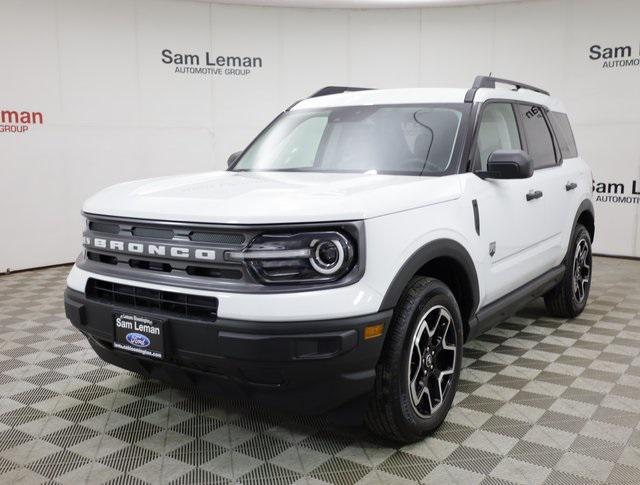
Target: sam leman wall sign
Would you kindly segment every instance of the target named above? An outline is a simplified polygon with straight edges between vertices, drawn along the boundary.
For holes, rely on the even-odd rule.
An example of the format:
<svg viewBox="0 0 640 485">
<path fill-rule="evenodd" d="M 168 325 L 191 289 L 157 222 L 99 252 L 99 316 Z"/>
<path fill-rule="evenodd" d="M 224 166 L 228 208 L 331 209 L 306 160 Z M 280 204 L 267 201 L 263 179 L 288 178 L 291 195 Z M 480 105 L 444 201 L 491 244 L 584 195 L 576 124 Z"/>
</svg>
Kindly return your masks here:
<svg viewBox="0 0 640 485">
<path fill-rule="evenodd" d="M 0 133 L 27 133 L 32 125 L 43 125 L 43 116 L 42 112 L 11 109 L 0 108 Z"/>
<path fill-rule="evenodd" d="M 161 52 L 161 59 L 163 63 L 174 67 L 174 72 L 180 74 L 193 74 L 223 76 L 246 76 L 263 67 L 263 60 L 261 57 L 232 55 L 219 55 L 208 51 L 201 53 L 179 53 L 175 52 L 170 49 L 163 49 Z"/>
<path fill-rule="evenodd" d="M 593 182 L 593 188 L 595 202 L 603 202 L 619 204 L 640 204 L 640 180 L 632 180 L 625 182 L 620 181 L 614 182 Z"/>
<path fill-rule="evenodd" d="M 602 64 L 602 68 L 607 69 L 640 66 L 640 46 L 634 47 L 630 45 L 604 46 L 597 44 L 590 46 L 588 58 L 592 61 L 597 61 Z"/>
</svg>

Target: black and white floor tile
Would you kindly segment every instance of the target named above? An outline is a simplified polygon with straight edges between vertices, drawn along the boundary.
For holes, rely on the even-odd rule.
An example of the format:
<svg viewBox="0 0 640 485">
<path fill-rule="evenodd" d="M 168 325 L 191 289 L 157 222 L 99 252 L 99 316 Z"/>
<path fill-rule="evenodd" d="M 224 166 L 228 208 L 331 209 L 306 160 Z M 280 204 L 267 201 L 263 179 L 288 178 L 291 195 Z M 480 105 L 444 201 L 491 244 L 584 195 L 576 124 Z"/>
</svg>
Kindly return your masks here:
<svg viewBox="0 0 640 485">
<path fill-rule="evenodd" d="M 80 334 L 65 319 L 61 297 L 68 266 L 0 276 L 0 483 L 127 483 L 303 484 L 508 483 L 539 484 L 640 483 L 640 262 L 597 257 L 592 293 L 587 310 L 577 319 L 570 321 L 548 317 L 539 301 L 465 347 L 464 368 L 455 403 L 444 425 L 431 437 L 411 446 L 397 447 L 362 430 L 335 427 L 320 418 L 301 418 L 264 413 L 258 403 L 227 402 L 146 380 L 100 361 Z"/>
</svg>

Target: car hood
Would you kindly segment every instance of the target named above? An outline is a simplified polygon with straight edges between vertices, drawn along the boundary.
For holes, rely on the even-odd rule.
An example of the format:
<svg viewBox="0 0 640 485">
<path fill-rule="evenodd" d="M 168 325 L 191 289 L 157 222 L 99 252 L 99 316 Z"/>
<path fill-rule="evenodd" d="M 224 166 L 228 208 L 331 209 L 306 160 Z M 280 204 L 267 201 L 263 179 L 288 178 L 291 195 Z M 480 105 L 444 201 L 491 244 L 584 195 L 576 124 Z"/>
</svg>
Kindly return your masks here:
<svg viewBox="0 0 640 485">
<path fill-rule="evenodd" d="M 157 220 L 230 224 L 262 224 L 339 221 L 365 219 L 455 199 L 460 196 L 460 184 L 456 176 L 430 177 L 366 174 L 307 173 L 295 172 L 236 172 L 223 171 L 141 180 L 119 184 L 103 190 L 85 202 L 83 209 L 86 213 Z"/>
</svg>

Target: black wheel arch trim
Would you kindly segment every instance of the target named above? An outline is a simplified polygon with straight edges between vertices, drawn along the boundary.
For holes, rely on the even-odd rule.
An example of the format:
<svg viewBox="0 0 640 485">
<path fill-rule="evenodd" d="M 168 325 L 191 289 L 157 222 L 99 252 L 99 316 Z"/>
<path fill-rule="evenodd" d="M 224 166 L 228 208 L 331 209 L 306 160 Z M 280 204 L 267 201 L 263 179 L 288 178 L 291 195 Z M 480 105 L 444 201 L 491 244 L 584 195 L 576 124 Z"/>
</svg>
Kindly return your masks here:
<svg viewBox="0 0 640 485">
<path fill-rule="evenodd" d="M 465 272 L 471 292 L 471 302 L 469 315 L 463 315 L 463 323 L 475 313 L 479 300 L 479 286 L 477 274 L 473 261 L 467 250 L 459 243 L 451 239 L 437 239 L 426 244 L 413 253 L 404 263 L 393 279 L 391 284 L 387 290 L 380 306 L 380 311 L 391 309 L 395 307 L 407 285 L 413 277 L 424 265 L 438 258 L 444 257 L 451 258 L 461 265 Z"/>
<path fill-rule="evenodd" d="M 590 232 L 592 243 L 595 238 L 595 212 L 594 208 L 593 203 L 590 199 L 584 199 L 579 206 L 574 217 L 571 238 L 568 245 L 570 245 L 572 240 L 575 233 L 575 229 L 579 219 L 585 212 L 589 213 L 591 217 L 594 222 L 594 227 L 586 229 Z"/>
</svg>

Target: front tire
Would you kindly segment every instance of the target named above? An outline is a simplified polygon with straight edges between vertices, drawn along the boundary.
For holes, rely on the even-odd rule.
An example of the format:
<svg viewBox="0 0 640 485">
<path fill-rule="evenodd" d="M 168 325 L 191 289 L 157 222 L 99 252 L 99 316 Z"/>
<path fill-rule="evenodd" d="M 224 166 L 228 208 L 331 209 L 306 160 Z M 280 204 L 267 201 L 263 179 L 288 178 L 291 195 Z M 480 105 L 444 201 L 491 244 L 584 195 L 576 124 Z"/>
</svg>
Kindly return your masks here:
<svg viewBox="0 0 640 485">
<path fill-rule="evenodd" d="M 574 233 L 573 239 L 565 259 L 565 273 L 562 280 L 543 297 L 547 310 L 551 315 L 564 318 L 574 318 L 581 314 L 585 307 L 588 299 L 591 284 L 592 266 L 591 238 L 586 228 L 582 224 L 577 224 Z"/>
<path fill-rule="evenodd" d="M 456 300 L 447 286 L 439 280 L 425 277 L 416 277 L 409 284 L 398 304 L 376 370 L 376 382 L 365 421 L 370 429 L 377 434 L 401 442 L 412 442 L 422 439 L 440 426 L 444 420 L 452 404 L 458 381 L 462 360 L 463 329 L 461 316 Z"/>
</svg>

